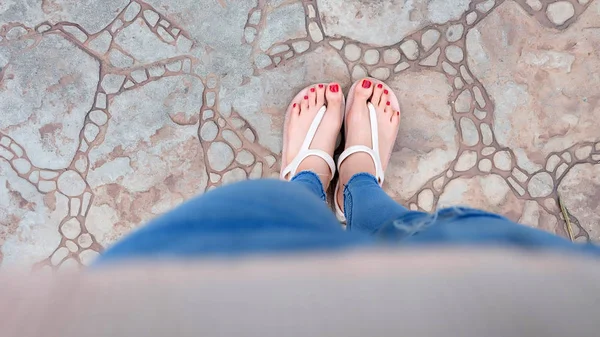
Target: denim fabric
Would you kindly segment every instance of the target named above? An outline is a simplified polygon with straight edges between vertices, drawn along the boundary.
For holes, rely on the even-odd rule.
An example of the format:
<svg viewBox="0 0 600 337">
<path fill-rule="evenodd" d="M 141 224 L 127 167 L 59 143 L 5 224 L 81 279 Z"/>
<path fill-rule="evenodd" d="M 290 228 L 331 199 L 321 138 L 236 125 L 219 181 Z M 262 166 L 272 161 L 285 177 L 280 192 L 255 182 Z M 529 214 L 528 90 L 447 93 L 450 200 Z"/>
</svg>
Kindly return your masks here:
<svg viewBox="0 0 600 337">
<path fill-rule="evenodd" d="M 107 250 L 97 261 L 98 265 L 128 259 L 152 259 L 197 258 L 211 256 L 232 256 L 256 253 L 273 253 L 340 249 L 395 244 L 405 247 L 451 245 L 509 246 L 520 249 L 539 249 L 600 255 L 600 248 L 590 244 L 584 245 L 574 244 L 565 239 L 543 231 L 517 224 L 499 215 L 470 208 L 454 207 L 440 210 L 433 214 L 408 210 L 394 201 L 381 189 L 372 175 L 363 172 L 353 176 L 344 189 L 344 205 L 347 217 L 347 231 L 344 231 L 324 201 L 325 193 L 317 175 L 309 172 L 301 172 L 289 182 L 265 179 L 241 182 L 224 186 L 192 199 L 135 231 Z"/>
</svg>

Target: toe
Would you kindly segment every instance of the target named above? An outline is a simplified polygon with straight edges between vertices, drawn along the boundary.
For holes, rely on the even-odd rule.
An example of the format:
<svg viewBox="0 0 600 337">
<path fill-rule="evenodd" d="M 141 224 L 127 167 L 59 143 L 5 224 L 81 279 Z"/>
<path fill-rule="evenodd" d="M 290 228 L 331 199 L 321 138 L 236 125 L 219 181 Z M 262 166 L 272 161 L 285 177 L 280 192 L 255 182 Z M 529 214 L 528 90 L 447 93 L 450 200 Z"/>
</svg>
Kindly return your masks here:
<svg viewBox="0 0 600 337">
<path fill-rule="evenodd" d="M 342 94 L 340 90 L 340 86 L 338 83 L 332 82 L 327 86 L 325 96 L 326 94 L 326 97 L 328 108 L 339 108 L 341 105 L 342 98 Z"/>
<path fill-rule="evenodd" d="M 319 107 L 320 107 L 325 104 L 325 93 L 326 89 L 324 84 L 320 83 L 321 84 L 316 85 L 316 106 Z"/>
<path fill-rule="evenodd" d="M 308 90 L 301 99 L 300 106 L 301 114 L 303 110 L 304 111 L 308 110 L 309 104 L 309 95 Z"/>
<path fill-rule="evenodd" d="M 390 121 L 394 127 L 397 127 L 400 121 L 400 117 L 401 117 L 400 111 L 395 111 L 391 108 L 389 108 L 391 113 L 391 117 Z"/>
<path fill-rule="evenodd" d="M 308 89 L 308 104 L 309 108 L 315 107 L 317 98 L 316 88 L 314 86 Z"/>
<path fill-rule="evenodd" d="M 391 106 L 392 105 L 384 105 L 384 118 L 385 118 L 391 121 L 395 112 Z"/>
<path fill-rule="evenodd" d="M 379 107 L 383 109 L 383 108 L 390 107 L 391 103 L 389 94 L 389 90 L 384 86 L 379 105 Z"/>
<path fill-rule="evenodd" d="M 371 103 L 375 105 L 376 106 L 381 106 L 382 103 L 385 104 L 385 101 L 381 103 L 384 89 L 383 85 L 382 83 L 378 83 L 374 85 L 374 88 L 373 93 L 371 97 Z"/>
<path fill-rule="evenodd" d="M 359 81 L 357 85 L 355 87 L 355 100 L 359 100 L 365 102 L 370 98 L 373 92 L 373 83 L 370 79 L 366 78 L 364 79 Z"/>
<path fill-rule="evenodd" d="M 300 111 L 300 104 L 298 102 L 294 102 L 292 105 L 292 116 L 296 116 L 299 115 Z"/>
</svg>

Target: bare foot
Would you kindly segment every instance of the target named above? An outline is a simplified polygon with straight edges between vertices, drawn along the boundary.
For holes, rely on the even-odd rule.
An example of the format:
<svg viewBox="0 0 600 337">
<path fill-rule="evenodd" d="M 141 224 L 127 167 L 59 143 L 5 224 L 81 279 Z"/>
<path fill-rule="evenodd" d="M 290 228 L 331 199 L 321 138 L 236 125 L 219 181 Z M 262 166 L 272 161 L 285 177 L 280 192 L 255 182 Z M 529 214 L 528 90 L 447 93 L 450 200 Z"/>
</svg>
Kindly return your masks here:
<svg viewBox="0 0 600 337">
<path fill-rule="evenodd" d="M 338 83 L 331 83 L 327 85 L 323 84 L 318 84 L 308 89 L 305 95 L 292 102 L 292 109 L 287 131 L 288 137 L 287 163 L 292 162 L 298 153 L 304 141 L 311 124 L 320 108 L 326 104 L 326 111 L 323 118 L 308 149 L 320 149 L 332 156 L 335 149 L 336 141 L 341 128 L 343 114 L 341 105 L 343 96 Z M 319 175 L 325 190 L 326 190 L 332 178 L 332 174 L 328 165 L 322 158 L 313 155 L 306 158 L 301 162 L 296 172 L 307 171 L 311 171 Z"/>
<path fill-rule="evenodd" d="M 376 109 L 379 139 L 379 151 L 383 171 L 387 168 L 395 141 L 400 120 L 400 111 L 393 111 L 389 89 L 385 84 L 368 79 L 362 79 L 354 88 L 354 97 L 346 117 L 345 131 L 346 137 L 346 148 L 356 145 L 364 145 L 372 148 L 372 140 L 369 113 L 367 102 L 371 102 Z M 354 174 L 365 172 L 376 175 L 375 165 L 371 156 L 363 152 L 358 152 L 351 155 L 342 162 L 339 171 L 341 185 L 336 196 L 339 206 L 343 210 L 344 201 L 343 188 Z"/>
</svg>

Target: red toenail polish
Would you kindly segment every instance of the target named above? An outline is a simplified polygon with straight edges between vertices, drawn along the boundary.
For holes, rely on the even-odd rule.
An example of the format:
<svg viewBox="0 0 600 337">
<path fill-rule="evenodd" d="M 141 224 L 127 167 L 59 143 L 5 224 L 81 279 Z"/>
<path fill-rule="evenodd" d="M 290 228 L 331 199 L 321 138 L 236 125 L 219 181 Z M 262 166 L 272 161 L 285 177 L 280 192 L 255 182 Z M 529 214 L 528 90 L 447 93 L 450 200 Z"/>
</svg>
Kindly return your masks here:
<svg viewBox="0 0 600 337">
<path fill-rule="evenodd" d="M 293 107 L 294 109 L 297 105 L 295 102 L 293 105 Z"/>
<path fill-rule="evenodd" d="M 304 99 L 308 99 L 308 95 L 307 97 L 305 94 Z"/>
<path fill-rule="evenodd" d="M 310 88 L 310 92 L 315 92 L 315 88 Z"/>
<path fill-rule="evenodd" d="M 323 88 L 324 87 L 323 84 L 319 84 L 319 86 L 318 84 L 319 88 Z"/>
<path fill-rule="evenodd" d="M 387 106 L 391 106 L 389 105 L 391 104 L 388 100 L 386 104 Z"/>
<path fill-rule="evenodd" d="M 387 94 L 390 92 L 386 89 L 384 89 L 384 94 L 388 95 Z"/>
<path fill-rule="evenodd" d="M 339 91 L 339 86 L 336 84 L 332 85 L 330 85 L 330 88 L 331 92 L 336 93 Z"/>
<path fill-rule="evenodd" d="M 398 110 L 397 113 L 398 117 L 400 113 Z"/>
<path fill-rule="evenodd" d="M 384 86 L 382 84 L 378 84 L 377 87 L 377 88 L 381 88 L 380 89 Z"/>
<path fill-rule="evenodd" d="M 372 83 L 370 82 L 372 81 L 367 80 L 363 80 L 362 87 L 365 88 L 370 88 Z"/>
</svg>

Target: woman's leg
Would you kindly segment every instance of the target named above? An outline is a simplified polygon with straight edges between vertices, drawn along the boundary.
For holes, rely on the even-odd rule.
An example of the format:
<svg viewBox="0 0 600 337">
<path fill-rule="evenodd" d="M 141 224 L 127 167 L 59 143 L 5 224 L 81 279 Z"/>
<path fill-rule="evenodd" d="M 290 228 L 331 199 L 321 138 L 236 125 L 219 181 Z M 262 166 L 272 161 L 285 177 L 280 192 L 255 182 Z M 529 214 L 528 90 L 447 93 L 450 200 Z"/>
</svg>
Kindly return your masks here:
<svg viewBox="0 0 600 337">
<path fill-rule="evenodd" d="M 357 173 L 347 183 L 344 189 L 344 207 L 347 224 L 349 230 L 362 232 L 372 234 L 379 230 L 384 224 L 401 216 L 410 211 L 392 199 L 379 185 L 376 178 L 372 174 L 366 173 Z"/>
</svg>

